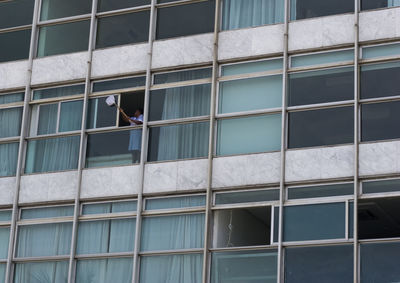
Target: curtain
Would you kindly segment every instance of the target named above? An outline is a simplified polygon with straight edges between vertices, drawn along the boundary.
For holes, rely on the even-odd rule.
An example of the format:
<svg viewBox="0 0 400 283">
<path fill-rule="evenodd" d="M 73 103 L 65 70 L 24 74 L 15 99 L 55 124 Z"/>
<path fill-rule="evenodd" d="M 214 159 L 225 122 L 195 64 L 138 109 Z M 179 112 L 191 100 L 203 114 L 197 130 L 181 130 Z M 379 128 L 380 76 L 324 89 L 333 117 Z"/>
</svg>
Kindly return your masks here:
<svg viewBox="0 0 400 283">
<path fill-rule="evenodd" d="M 108 283 L 112 282 L 121 283 L 131 283 L 132 277 L 132 268 L 133 266 L 131 258 L 112 258 L 108 259 L 84 260 L 78 261 L 77 265 L 76 278 L 75 283 Z M 154 273 L 157 273 L 158 271 L 153 270 Z"/>
<path fill-rule="evenodd" d="M 6 228 L 0 228 L 0 259 L 6 259 L 8 254 L 8 249 L 10 233 L 10 228 L 8 227 L 4 227 Z M 0 283 L 1 281 L 1 276 L 0 278 Z"/>
<path fill-rule="evenodd" d="M 21 127 L 22 113 L 22 107 L 19 107 L 15 108 L 9 108 L 0 110 L 0 138 L 12 137 L 21 135 L 20 134 Z"/>
<path fill-rule="evenodd" d="M 185 255 L 174 255 L 141 257 L 140 276 L 140 283 L 200 283 L 202 276 L 202 255 L 198 254 L 189 254 Z"/>
<path fill-rule="evenodd" d="M 58 262 L 47 262 L 17 263 L 15 269 L 15 274 L 14 283 L 68 283 L 68 262 L 64 261 Z"/>
<path fill-rule="evenodd" d="M 24 100 L 24 94 L 23 92 L 21 93 L 14 93 L 10 94 L 0 95 L 0 104 L 7 104 L 9 103 L 20 102 Z"/>
<path fill-rule="evenodd" d="M 18 157 L 18 151 L 19 143 L 10 143 L 8 144 L 0 144 L 0 176 L 12 176 L 16 174 L 17 161 Z"/>
<path fill-rule="evenodd" d="M 53 103 L 55 104 L 50 104 L 40 105 L 39 110 L 39 116 L 37 133 L 38 135 L 51 134 L 56 132 L 57 123 L 58 107 L 58 103 Z"/>
<path fill-rule="evenodd" d="M 225 0 L 223 3 L 223 16 L 222 29 L 226 30 L 242 28 L 283 22 L 284 11 L 284 1 L 280 0 Z"/>
<path fill-rule="evenodd" d="M 75 130 L 79 130 L 81 129 L 82 117 L 83 103 L 82 99 L 77 101 L 73 101 L 65 102 L 61 103 L 60 113 L 59 132 L 71 131 Z"/>
</svg>

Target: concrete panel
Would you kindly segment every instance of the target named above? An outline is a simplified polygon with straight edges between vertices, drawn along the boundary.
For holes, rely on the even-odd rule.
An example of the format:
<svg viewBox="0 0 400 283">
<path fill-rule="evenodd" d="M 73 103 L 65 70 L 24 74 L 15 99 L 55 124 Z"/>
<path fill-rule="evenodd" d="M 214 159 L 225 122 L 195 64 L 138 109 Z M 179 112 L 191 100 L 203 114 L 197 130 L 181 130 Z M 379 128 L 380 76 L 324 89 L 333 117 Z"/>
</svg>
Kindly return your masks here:
<svg viewBox="0 0 400 283">
<path fill-rule="evenodd" d="M 354 42 L 354 15 L 350 14 L 346 14 L 344 15 L 337 15 L 296 21 L 289 24 L 289 51 L 318 48 L 337 45 L 350 44 Z"/>
<path fill-rule="evenodd" d="M 139 193 L 139 178 L 140 172 L 138 165 L 131 165 L 133 166 L 128 166 L 104 168 L 88 169 L 84 170 L 82 177 L 81 198 L 90 198 L 114 196 L 134 195 Z"/>
<path fill-rule="evenodd" d="M 395 173 L 400 173 L 400 141 L 391 141 L 389 142 L 384 142 L 365 144 L 361 144 L 359 150 L 359 174 L 362 176 L 375 175 Z"/>
<path fill-rule="evenodd" d="M 283 52 L 283 24 L 278 24 L 276 25 L 271 25 L 259 27 L 236 30 L 221 32 L 219 36 L 219 43 L 218 56 L 219 60 L 224 60 L 234 58 L 239 58 L 270 54 Z"/>
<path fill-rule="evenodd" d="M 93 51 L 92 76 L 93 77 L 110 76 L 120 74 L 130 73 L 137 72 L 145 72 L 147 65 L 148 58 L 147 54 L 148 48 L 148 44 L 140 44 L 116 47 L 98 50 Z"/>
<path fill-rule="evenodd" d="M 208 63 L 212 62 L 213 56 L 213 34 L 207 34 L 183 37 L 172 39 L 157 41 L 153 42 L 153 47 L 152 68 L 161 68 L 186 65 L 191 64 Z"/>
<path fill-rule="evenodd" d="M 80 53 L 75 53 L 52 56 L 34 59 L 33 64 L 32 83 L 33 85 L 38 84 L 57 82 L 67 81 L 79 79 L 83 79 L 86 77 L 87 67 L 87 52 L 78 52 Z"/>
<path fill-rule="evenodd" d="M 25 87 L 27 81 L 28 61 L 24 60 L 25 61 L 20 61 L 4 63 L 0 63 L 0 89 L 4 89 L 20 87 Z"/>
<path fill-rule="evenodd" d="M 293 150 L 289 150 L 286 154 L 286 171 L 285 176 L 287 182 L 301 181 L 306 180 L 315 180 L 336 178 L 353 176 L 354 167 L 353 146 L 351 145 L 347 145 L 345 146 L 340 146 L 334 147 Z"/>
<path fill-rule="evenodd" d="M 359 19 L 360 32 L 359 37 L 360 41 L 364 41 L 377 40 L 396 37 L 400 37 L 400 7 L 396 8 L 384 9 L 383 10 L 362 12 Z"/>
<path fill-rule="evenodd" d="M 213 176 L 212 185 L 214 188 L 223 187 L 229 187 L 261 184 L 276 183 L 280 181 L 280 157 L 281 155 L 278 151 L 273 153 L 267 153 L 236 156 L 215 158 L 213 166 Z"/>
<path fill-rule="evenodd" d="M 13 205 L 15 187 L 16 183 L 16 178 L 14 177 L 3 177 L 1 178 L 0 179 L 0 205 Z"/>
<path fill-rule="evenodd" d="M 62 172 L 42 174 L 26 175 L 21 177 L 21 183 L 19 199 L 19 203 L 28 203 L 41 202 L 65 200 L 74 200 L 77 188 L 77 177 L 78 175 L 76 171 L 71 171 L 67 172 Z"/>
</svg>

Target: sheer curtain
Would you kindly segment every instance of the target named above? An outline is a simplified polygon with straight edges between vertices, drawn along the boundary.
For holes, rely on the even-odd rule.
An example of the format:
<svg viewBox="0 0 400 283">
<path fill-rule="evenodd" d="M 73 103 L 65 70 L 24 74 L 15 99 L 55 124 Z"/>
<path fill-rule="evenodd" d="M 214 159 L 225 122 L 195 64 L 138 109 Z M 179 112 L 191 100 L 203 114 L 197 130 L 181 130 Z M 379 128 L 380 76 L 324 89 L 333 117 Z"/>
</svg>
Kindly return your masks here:
<svg viewBox="0 0 400 283">
<path fill-rule="evenodd" d="M 19 136 L 20 134 L 21 123 L 22 117 L 22 107 L 19 107 L 15 108 L 9 108 L 1 110 L 0 111 L 0 138 Z"/>
<path fill-rule="evenodd" d="M 58 103 L 54 103 L 56 104 L 50 104 L 40 105 L 39 110 L 39 117 L 37 133 L 39 135 L 47 134 L 51 134 L 56 132 L 57 123 L 58 107 Z"/>
<path fill-rule="evenodd" d="M 131 283 L 132 277 L 132 268 L 133 266 L 131 258 L 111 258 L 107 259 L 83 260 L 78 261 L 77 266 L 76 276 L 75 283 L 108 283 L 112 282 L 121 283 Z"/>
<path fill-rule="evenodd" d="M 18 152 L 19 143 L 10 143 L 8 144 L 0 144 L 0 176 L 10 176 L 15 175 L 16 171 L 17 164 Z"/>
<path fill-rule="evenodd" d="M 82 116 L 83 101 L 79 100 L 77 101 L 73 101 L 65 102 L 61 103 L 60 113 L 59 132 L 71 131 L 76 130 L 81 130 Z"/>
<path fill-rule="evenodd" d="M 14 283 L 67 283 L 68 279 L 68 262 L 64 261 L 58 262 L 47 262 L 17 263 L 15 269 L 15 274 Z"/>
<path fill-rule="evenodd" d="M 284 1 L 280 0 L 225 0 L 223 3 L 223 16 L 222 29 L 225 30 L 242 28 L 283 22 L 284 11 Z"/>
</svg>

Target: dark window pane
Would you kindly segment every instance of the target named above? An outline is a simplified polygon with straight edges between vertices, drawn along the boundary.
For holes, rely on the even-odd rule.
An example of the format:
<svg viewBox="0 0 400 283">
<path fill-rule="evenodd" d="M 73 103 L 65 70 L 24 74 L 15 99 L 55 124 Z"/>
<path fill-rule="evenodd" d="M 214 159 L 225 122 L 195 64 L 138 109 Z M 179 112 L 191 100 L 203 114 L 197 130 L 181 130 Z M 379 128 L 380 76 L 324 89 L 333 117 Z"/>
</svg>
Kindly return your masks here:
<svg viewBox="0 0 400 283">
<path fill-rule="evenodd" d="M 117 111 L 115 107 L 111 107 L 107 105 L 105 101 L 106 101 L 107 97 L 99 97 L 101 98 L 90 99 L 88 106 L 88 112 L 87 127 L 88 129 L 95 128 L 109 127 L 116 126 Z M 118 103 L 118 97 L 116 97 L 116 103 Z"/>
<path fill-rule="evenodd" d="M 279 212 L 279 207 L 274 206 L 274 220 L 273 237 L 273 242 L 275 243 L 279 242 L 279 223 L 280 219 Z"/>
<path fill-rule="evenodd" d="M 90 21 L 86 21 L 82 21 L 51 26 L 47 26 L 40 28 L 39 32 L 38 53 L 38 57 L 67 53 L 82 51 L 88 50 L 89 31 L 90 27 Z"/>
<path fill-rule="evenodd" d="M 317 0 L 291 0 L 291 20 L 296 20 L 316 17 L 332 15 L 353 12 L 354 10 L 354 1 L 344 0 L 327 0 L 323 1 Z"/>
<path fill-rule="evenodd" d="M 143 12 L 138 12 L 109 17 L 101 18 L 98 20 L 96 44 L 96 48 L 101 48 L 113 46 L 133 43 L 144 42 L 148 40 L 149 25 L 149 21 L 150 11 L 141 11 Z"/>
<path fill-rule="evenodd" d="M 217 193 L 215 197 L 215 204 L 231 204 L 251 202 L 257 202 L 270 201 L 279 200 L 279 190 L 267 190 L 245 191 L 239 192 L 221 193 Z"/>
<path fill-rule="evenodd" d="M 42 0 L 41 15 L 41 21 L 47 20 L 66 17 L 78 15 L 91 13 L 92 4 L 92 0 L 67 0 L 69 1 L 61 0 Z"/>
<path fill-rule="evenodd" d="M 143 86 L 145 85 L 146 79 L 145 77 L 133 77 L 131 78 L 127 78 L 97 82 L 93 82 L 93 92 L 97 92 L 104 91 L 121 89 L 138 87 Z"/>
<path fill-rule="evenodd" d="M 22 102 L 24 99 L 25 93 L 23 92 L 18 92 L 20 93 L 1 94 L 0 97 L 0 104 L 7 104 L 17 102 Z"/>
<path fill-rule="evenodd" d="M 0 57 L 0 62 L 3 62 L 23 59 L 27 59 L 29 56 L 30 43 L 31 35 L 31 29 L 23 30 L 12 32 L 0 33 L 0 44 L 1 48 Z"/>
<path fill-rule="evenodd" d="M 59 97 L 66 96 L 79 95 L 79 94 L 83 95 L 85 91 L 85 87 L 84 83 L 79 85 L 74 85 L 61 87 L 51 88 L 42 89 L 38 90 L 34 90 L 33 95 L 33 99 L 35 100 L 39 99 L 43 99 Z"/>
<path fill-rule="evenodd" d="M 194 80 L 208 78 L 210 78 L 212 74 L 212 69 L 210 68 L 202 68 L 204 69 L 189 70 L 173 72 L 171 72 L 159 74 L 154 75 L 154 84 L 160 84 L 177 82 L 181 81 Z"/>
<path fill-rule="evenodd" d="M 362 185 L 362 192 L 365 193 L 374 193 L 393 192 L 400 191 L 400 179 L 396 179 L 394 180 L 385 180 L 375 181 L 363 182 Z"/>
<path fill-rule="evenodd" d="M 361 282 L 366 283 L 374 283 L 376 282 L 383 283 L 400 282 L 400 271 L 399 267 L 400 257 L 400 243 L 376 243 L 372 244 L 361 244 L 360 249 L 361 257 L 360 262 L 361 260 Z"/>
<path fill-rule="evenodd" d="M 12 176 L 16 174 L 16 172 L 18 153 L 19 143 L 12 143 L 8 144 L 0 144 L 0 154 L 1 158 L 0 161 L 0 177 L 7 176 Z"/>
<path fill-rule="evenodd" d="M 146 5 L 150 5 L 151 0 L 99 0 L 98 3 L 98 11 L 101 12 L 112 10 L 122 9 L 127 8 L 133 7 Z"/>
<path fill-rule="evenodd" d="M 337 101 L 352 100 L 354 99 L 354 70 L 350 67 L 348 68 L 332 69 L 326 70 L 307 72 L 292 74 L 289 77 L 289 86 L 288 105 L 291 106 L 324 103 Z"/>
<path fill-rule="evenodd" d="M 395 0 L 362 0 L 361 3 L 361 10 L 366 10 L 382 8 L 389 7 L 399 6 L 400 4 L 400 2 L 399 2 Z"/>
<path fill-rule="evenodd" d="M 349 143 L 353 142 L 354 131 L 353 118 L 353 107 L 345 107 L 295 112 L 289 113 L 289 148 L 296 148 L 329 145 Z"/>
<path fill-rule="evenodd" d="M 346 184 L 324 185 L 316 186 L 302 187 L 288 188 L 288 198 L 291 199 L 314 198 L 323 197 L 337 196 L 344 195 L 352 195 L 354 192 L 354 185 L 349 183 L 350 184 Z"/>
<path fill-rule="evenodd" d="M 149 148 L 148 161 L 174 160 L 179 159 L 206 157 L 208 152 L 209 126 L 209 122 L 200 122 L 202 123 L 184 124 L 160 127 L 150 128 L 149 139 Z"/>
<path fill-rule="evenodd" d="M 400 237 L 400 198 L 379 198 L 377 199 L 370 199 L 360 200 L 358 206 L 358 233 L 359 239 L 367 239 L 390 238 Z"/>
<path fill-rule="evenodd" d="M 390 102 L 382 103 L 366 104 L 361 106 L 361 137 L 362 141 L 370 141 L 400 138 L 400 129 L 399 125 L 400 121 L 400 101 L 394 101 Z"/>
<path fill-rule="evenodd" d="M 393 96 L 400 95 L 400 62 L 393 62 L 395 63 L 380 64 L 361 66 L 360 88 L 361 92 L 360 95 L 362 99 Z"/>
<path fill-rule="evenodd" d="M 214 19 L 215 1 L 212 0 L 196 3 L 163 8 L 158 8 L 156 39 L 161 39 L 205 33 L 213 32 L 214 28 Z"/>
<path fill-rule="evenodd" d="M 0 29 L 11 27 L 26 25 L 31 25 L 32 23 L 34 5 L 35 1 L 33 0 L 13 0 L 11 1 L 2 1 L 0 4 Z"/>
<path fill-rule="evenodd" d="M 22 107 L 18 107 L 14 108 L 10 108 L 0 109 L 0 138 L 12 137 L 19 136 L 20 134 L 21 129 L 22 113 Z"/>
<path fill-rule="evenodd" d="M 211 84 L 204 84 L 202 85 L 197 85 L 155 90 L 151 91 L 150 100 L 150 110 L 149 119 L 150 121 L 159 120 L 163 120 L 189 117 L 207 115 L 209 114 L 210 108 Z"/>
<path fill-rule="evenodd" d="M 353 245 L 347 245 L 343 246 L 325 246 L 319 247 L 285 248 L 285 283 L 297 283 L 301 282 L 314 283 L 339 283 L 349 283 L 353 282 Z"/>
</svg>

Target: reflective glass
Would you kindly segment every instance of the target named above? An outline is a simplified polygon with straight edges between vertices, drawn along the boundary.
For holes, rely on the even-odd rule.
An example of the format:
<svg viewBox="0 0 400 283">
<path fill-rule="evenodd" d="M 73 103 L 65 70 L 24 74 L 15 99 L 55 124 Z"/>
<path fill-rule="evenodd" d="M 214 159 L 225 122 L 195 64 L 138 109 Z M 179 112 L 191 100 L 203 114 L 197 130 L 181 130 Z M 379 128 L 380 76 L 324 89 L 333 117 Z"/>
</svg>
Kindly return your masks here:
<svg viewBox="0 0 400 283">
<path fill-rule="evenodd" d="M 317 17 L 333 15 L 354 12 L 354 2 L 346 0 L 329 0 L 325 1 L 313 0 L 291 0 L 290 6 L 291 20 L 296 20 Z"/>
<path fill-rule="evenodd" d="M 8 227 L 0 227 L 0 259 L 7 259 L 9 243 L 10 233 L 10 228 Z M 1 281 L 2 277 L 0 275 L 0 283 Z M 1 275 L 1 271 L 0 273 Z"/>
<path fill-rule="evenodd" d="M 89 99 L 88 108 L 87 129 L 107 127 L 112 127 L 116 126 L 117 112 L 116 108 L 108 106 L 106 102 L 107 97 L 101 97 L 97 98 Z M 116 102 L 118 105 L 118 100 L 119 96 L 116 96 Z"/>
<path fill-rule="evenodd" d="M 83 205 L 82 213 L 83 215 L 96 214 L 116 213 L 127 212 L 136 212 L 137 206 L 137 202 L 135 201 L 120 201 L 122 202 L 117 202 L 97 203 L 87 204 Z"/>
<path fill-rule="evenodd" d="M 28 59 L 29 55 L 31 34 L 31 29 L 25 29 L 27 30 L 22 30 L 10 32 L 0 33 L 0 44 L 1 48 L 0 57 L 0 63 L 3 62 L 18 60 L 24 59 Z"/>
<path fill-rule="evenodd" d="M 38 219 L 47 218 L 60 217 L 73 216 L 74 212 L 74 207 L 72 206 L 57 206 L 55 207 L 34 208 L 30 209 L 22 209 L 20 218 L 23 219 Z"/>
<path fill-rule="evenodd" d="M 263 72 L 277 70 L 281 70 L 283 67 L 283 60 L 281 59 L 274 59 L 270 60 L 266 60 L 258 61 L 243 63 L 224 65 L 221 68 L 221 76 L 227 76 L 244 74 L 251 73 Z"/>
<path fill-rule="evenodd" d="M 98 92 L 102 91 L 115 90 L 128 88 L 132 88 L 136 87 L 145 86 L 146 77 L 131 77 L 130 78 L 126 78 L 111 80 L 95 82 L 93 84 L 93 92 Z"/>
<path fill-rule="evenodd" d="M 132 258 L 109 258 L 107 259 L 102 259 L 80 260 L 77 261 L 77 265 L 75 283 L 108 283 L 112 282 L 121 283 L 132 283 L 132 269 L 133 265 Z"/>
<path fill-rule="evenodd" d="M 316 198 L 321 197 L 339 196 L 344 195 L 350 195 L 354 194 L 354 185 L 350 183 L 346 184 L 324 185 L 313 186 L 288 188 L 288 199 Z"/>
<path fill-rule="evenodd" d="M 215 204 L 219 205 L 224 204 L 233 204 L 240 203 L 257 202 L 270 201 L 279 200 L 279 190 L 272 190 L 271 189 L 267 190 L 245 191 L 240 192 L 220 193 L 216 193 L 215 198 Z"/>
<path fill-rule="evenodd" d="M 365 193 L 376 193 L 393 192 L 400 191 L 400 181 L 399 179 L 396 179 L 392 180 L 385 180 L 373 181 L 363 182 L 362 185 L 362 192 Z"/>
<path fill-rule="evenodd" d="M 354 61 L 354 50 L 342 50 L 340 51 L 330 52 L 326 52 L 296 56 L 291 56 L 291 66 L 292 68 L 296 67 L 300 67 L 325 64 L 342 62 L 343 61 Z"/>
<path fill-rule="evenodd" d="M 69 131 L 80 130 L 81 128 L 82 120 L 83 102 L 82 100 L 78 100 L 76 101 L 62 102 L 60 107 L 59 122 L 59 132 L 64 132 Z"/>
<path fill-rule="evenodd" d="M 361 10 L 366 10 L 382 8 L 391 7 L 400 6 L 400 1 L 398 0 L 362 0 L 361 3 Z"/>
<path fill-rule="evenodd" d="M 133 7 L 146 5 L 150 5 L 151 0 L 99 0 L 98 3 L 98 12 L 102 12 L 106 11 L 113 10 L 128 8 Z"/>
<path fill-rule="evenodd" d="M 182 81 L 194 80 L 201 79 L 210 78 L 212 74 L 212 69 L 210 68 L 201 68 L 203 69 L 188 70 L 172 72 L 157 74 L 154 75 L 154 84 L 160 84 L 177 82 Z"/>
<path fill-rule="evenodd" d="M 0 2 L 0 29 L 19 26 L 28 25 L 32 24 L 34 4 L 36 2 L 33 0 L 13 0 L 9 1 L 4 1 Z"/>
<path fill-rule="evenodd" d="M 45 283 L 68 283 L 68 261 L 55 261 L 53 262 L 38 262 L 20 263 L 16 263 L 15 268 L 14 283 Z"/>
<path fill-rule="evenodd" d="M 10 108 L 0 109 L 0 138 L 13 137 L 19 136 L 20 134 L 21 129 L 22 113 L 22 107 L 18 107 L 14 108 Z"/>
<path fill-rule="evenodd" d="M 0 283 L 4 283 L 5 277 L 6 265 L 7 264 L 3 263 L 1 264 L 0 265 Z"/>
<path fill-rule="evenodd" d="M 0 175 L 1 177 L 6 176 L 12 176 L 16 174 L 17 164 L 18 155 L 19 143 L 3 143 L 5 144 L 0 144 L 0 157 L 1 155 L 0 164 Z"/>
<path fill-rule="evenodd" d="M 47 20 L 72 16 L 84 14 L 90 14 L 92 9 L 92 0 L 67 0 L 69 1 L 61 0 L 42 0 L 41 12 L 41 16 L 40 18 L 42 21 Z"/>
<path fill-rule="evenodd" d="M 83 95 L 85 91 L 85 86 L 84 84 L 80 84 L 78 85 L 73 85 L 60 87 L 50 88 L 35 90 L 33 92 L 33 100 L 52 98 L 67 96 L 78 95 Z"/>
<path fill-rule="evenodd" d="M 171 209 L 175 209 L 191 207 L 198 207 L 205 206 L 205 196 L 203 195 L 196 195 L 194 196 L 173 197 L 163 198 L 154 198 L 146 199 L 146 210 Z"/>
<path fill-rule="evenodd" d="M 0 104 L 6 104 L 18 102 L 22 102 L 24 99 L 25 94 L 24 92 L 20 92 L 18 93 L 0 94 Z"/>
<path fill-rule="evenodd" d="M 11 219 L 12 214 L 12 210 L 0 210 L 0 221 L 10 221 Z"/>
<path fill-rule="evenodd" d="M 400 54 L 400 44 L 398 43 L 396 44 L 388 44 L 375 46 L 367 47 L 362 48 L 362 58 L 365 59 L 369 59 L 379 57 L 395 56 Z M 373 0 L 374 2 L 378 2 L 379 1 Z M 386 1 L 388 0 L 384 0 L 382 1 Z"/>
</svg>

